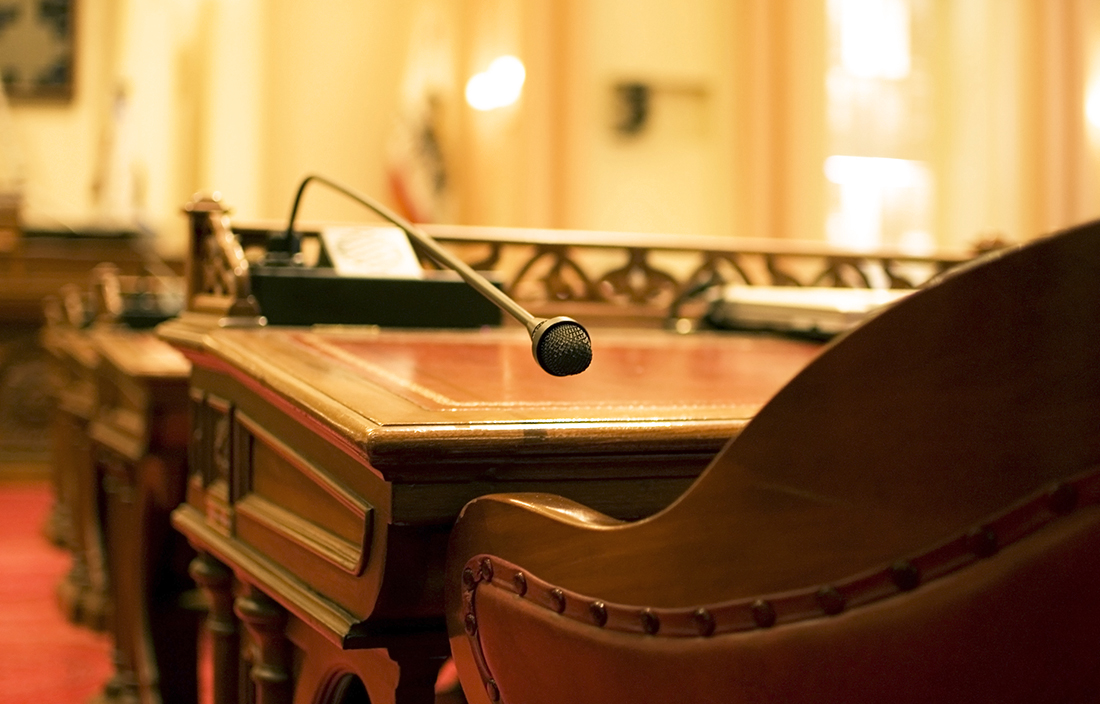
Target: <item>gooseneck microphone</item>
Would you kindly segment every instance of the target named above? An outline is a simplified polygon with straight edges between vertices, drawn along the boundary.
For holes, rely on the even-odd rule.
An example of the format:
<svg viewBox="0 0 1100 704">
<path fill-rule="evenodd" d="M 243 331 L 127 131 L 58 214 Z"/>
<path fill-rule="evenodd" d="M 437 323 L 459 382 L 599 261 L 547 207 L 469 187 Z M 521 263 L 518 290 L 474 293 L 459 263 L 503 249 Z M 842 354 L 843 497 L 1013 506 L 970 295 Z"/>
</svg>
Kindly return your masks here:
<svg viewBox="0 0 1100 704">
<path fill-rule="evenodd" d="M 427 234 L 379 202 L 319 175 L 309 175 L 304 178 L 299 187 L 290 214 L 286 235 L 288 243 L 293 241 L 295 219 L 304 190 L 310 182 L 316 181 L 333 189 L 354 200 L 401 229 L 412 239 L 413 243 L 435 262 L 456 272 L 471 286 L 492 302 L 524 325 L 531 337 L 533 357 L 544 371 L 555 376 L 567 376 L 580 373 L 588 367 L 592 356 L 591 341 L 586 329 L 573 319 L 562 316 L 546 319 L 538 319 L 462 261 L 446 250 Z"/>
</svg>

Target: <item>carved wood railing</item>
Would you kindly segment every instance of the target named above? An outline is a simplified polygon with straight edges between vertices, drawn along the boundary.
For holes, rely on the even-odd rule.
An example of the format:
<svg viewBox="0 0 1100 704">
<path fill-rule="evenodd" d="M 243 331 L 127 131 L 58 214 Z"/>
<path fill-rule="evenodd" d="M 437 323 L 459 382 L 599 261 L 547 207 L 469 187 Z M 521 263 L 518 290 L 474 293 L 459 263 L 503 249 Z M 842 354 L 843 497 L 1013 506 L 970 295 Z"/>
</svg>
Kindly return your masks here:
<svg viewBox="0 0 1100 704">
<path fill-rule="evenodd" d="M 636 310 L 640 314 L 669 313 L 674 306 L 704 288 L 733 283 L 750 285 L 912 289 L 973 256 L 962 252 L 915 254 L 898 249 L 882 249 L 866 252 L 840 249 L 818 242 L 771 239 L 610 232 L 499 228 L 437 225 L 423 228 L 443 243 L 465 251 L 475 267 L 499 270 L 505 278 L 504 290 L 522 302 L 533 306 L 573 304 Z"/>
<path fill-rule="evenodd" d="M 732 282 L 746 285 L 914 288 L 974 255 L 960 252 L 917 254 L 894 248 L 866 252 L 836 248 L 820 242 L 768 239 L 611 232 L 438 225 L 425 225 L 422 229 L 476 269 L 491 272 L 502 281 L 503 290 L 537 314 L 581 311 L 607 320 L 659 322 L 702 289 Z M 198 198 L 185 208 L 191 218 L 192 242 L 188 273 L 190 309 L 238 319 L 261 315 L 249 284 L 249 268 L 263 262 L 270 244 L 281 238 L 284 224 L 259 222 L 230 224 L 226 209 L 216 197 Z M 317 242 L 319 226 L 300 224 L 297 230 L 304 243 Z M 435 266 L 422 256 L 424 267 Z"/>
</svg>

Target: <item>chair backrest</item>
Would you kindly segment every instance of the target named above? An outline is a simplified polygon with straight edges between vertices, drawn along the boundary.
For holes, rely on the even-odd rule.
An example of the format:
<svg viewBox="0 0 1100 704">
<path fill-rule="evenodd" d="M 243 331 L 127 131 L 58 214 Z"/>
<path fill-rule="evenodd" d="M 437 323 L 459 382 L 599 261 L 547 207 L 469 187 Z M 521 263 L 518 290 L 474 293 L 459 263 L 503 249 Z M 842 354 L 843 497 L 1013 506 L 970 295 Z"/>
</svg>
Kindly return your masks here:
<svg viewBox="0 0 1100 704">
<path fill-rule="evenodd" d="M 623 525 L 558 497 L 523 495 L 487 497 L 468 504 L 453 531 L 448 576 L 448 622 L 457 663 L 471 701 L 537 702 L 740 701 L 1091 701 L 1100 696 L 1100 649 L 1094 637 L 1100 625 L 1100 560 L 1100 290 L 1100 224 L 1089 224 L 967 266 L 894 306 L 837 341 L 774 397 L 679 501 L 650 519 Z"/>
</svg>

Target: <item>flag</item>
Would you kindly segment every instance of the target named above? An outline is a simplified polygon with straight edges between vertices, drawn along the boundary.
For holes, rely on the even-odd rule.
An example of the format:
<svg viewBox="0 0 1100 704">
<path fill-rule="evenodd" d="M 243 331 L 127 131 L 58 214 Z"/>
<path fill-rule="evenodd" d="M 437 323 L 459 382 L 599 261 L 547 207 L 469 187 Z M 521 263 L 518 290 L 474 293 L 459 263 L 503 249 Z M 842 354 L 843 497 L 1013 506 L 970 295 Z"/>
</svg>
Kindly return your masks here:
<svg viewBox="0 0 1100 704">
<path fill-rule="evenodd" d="M 453 42 L 443 0 L 419 0 L 415 12 L 412 32 L 401 85 L 398 110 L 386 149 L 387 179 L 394 199 L 403 215 L 414 222 L 437 222 L 446 217 L 448 194 L 448 178 L 443 141 L 443 126 L 444 108 L 453 92 L 454 80 Z"/>
</svg>

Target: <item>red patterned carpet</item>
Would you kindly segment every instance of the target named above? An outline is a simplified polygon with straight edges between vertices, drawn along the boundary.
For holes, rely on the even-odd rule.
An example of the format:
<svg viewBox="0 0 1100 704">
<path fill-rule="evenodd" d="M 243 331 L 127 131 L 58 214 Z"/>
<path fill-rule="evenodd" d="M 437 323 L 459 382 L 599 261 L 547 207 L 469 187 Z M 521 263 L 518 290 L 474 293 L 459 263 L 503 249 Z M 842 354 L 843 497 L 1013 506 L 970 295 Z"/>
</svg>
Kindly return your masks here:
<svg viewBox="0 0 1100 704">
<path fill-rule="evenodd" d="M 46 482 L 0 483 L 0 704 L 83 704 L 98 695 L 111 673 L 109 640 L 104 636 L 69 624 L 62 616 L 56 602 L 55 589 L 71 563 L 67 553 L 53 546 L 43 537 L 42 528 L 52 501 L 51 489 Z"/>
</svg>

